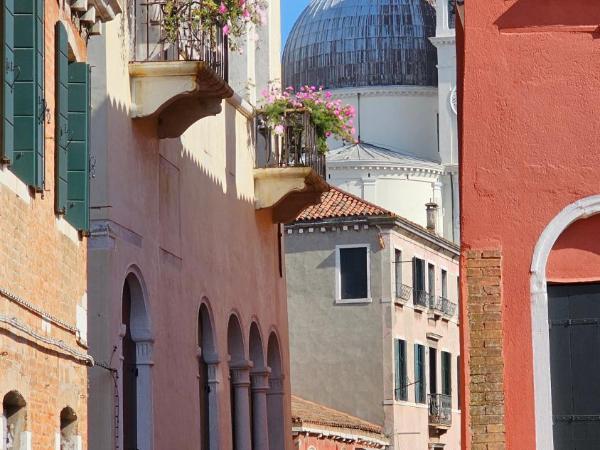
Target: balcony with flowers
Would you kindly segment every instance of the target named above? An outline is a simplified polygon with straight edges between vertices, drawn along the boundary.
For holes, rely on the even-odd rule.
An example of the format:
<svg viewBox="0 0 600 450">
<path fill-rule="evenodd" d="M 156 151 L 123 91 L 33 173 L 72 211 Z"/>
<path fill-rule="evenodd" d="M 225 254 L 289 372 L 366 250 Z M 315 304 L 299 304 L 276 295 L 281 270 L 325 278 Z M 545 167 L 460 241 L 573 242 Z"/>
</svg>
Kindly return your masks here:
<svg viewBox="0 0 600 450">
<path fill-rule="evenodd" d="M 229 52 L 239 50 L 239 43 L 250 27 L 261 25 L 266 18 L 266 0 L 158 0 L 152 1 L 132 0 L 131 31 L 132 47 L 129 68 L 133 101 L 132 118 L 157 118 L 159 138 L 177 138 L 193 123 L 205 117 L 220 114 L 222 106 L 222 100 L 233 96 L 234 92 L 228 83 L 229 61 Z"/>
<path fill-rule="evenodd" d="M 353 107 L 342 104 L 340 100 L 333 100 L 332 94 L 316 87 L 305 86 L 297 91 L 290 87 L 283 91 L 276 87 L 271 87 L 263 93 L 263 104 L 257 112 L 257 167 L 254 172 L 256 209 L 271 209 L 273 223 L 286 223 L 295 219 L 304 209 L 319 202 L 322 194 L 330 189 L 326 181 L 326 168 L 327 138 L 334 137 L 341 140 L 353 142 L 354 129 L 352 123 L 355 112 Z"/>
</svg>

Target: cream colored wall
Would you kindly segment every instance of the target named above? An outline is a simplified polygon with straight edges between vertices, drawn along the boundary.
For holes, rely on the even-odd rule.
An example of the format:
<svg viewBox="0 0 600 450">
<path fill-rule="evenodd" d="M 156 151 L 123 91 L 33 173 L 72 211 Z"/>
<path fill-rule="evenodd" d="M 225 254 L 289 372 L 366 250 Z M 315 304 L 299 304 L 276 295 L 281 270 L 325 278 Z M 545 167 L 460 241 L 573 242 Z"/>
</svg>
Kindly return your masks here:
<svg viewBox="0 0 600 450">
<path fill-rule="evenodd" d="M 233 311 L 239 315 L 242 324 L 246 357 L 251 323 L 258 322 L 261 331 L 265 356 L 269 334 L 275 331 L 279 337 L 284 374 L 286 432 L 291 433 L 289 410 L 289 362 L 285 279 L 279 273 L 278 229 L 271 221 L 268 212 L 257 212 L 254 207 L 254 182 L 252 173 L 255 157 L 252 139 L 252 121 L 241 107 L 223 101 L 223 113 L 197 122 L 179 139 L 157 140 L 156 121 L 149 119 L 130 119 L 131 99 L 128 70 L 128 33 L 126 12 L 117 21 L 105 25 L 103 37 L 93 40 L 90 49 L 90 62 L 94 67 L 92 83 L 92 153 L 96 160 L 96 176 L 92 181 L 91 191 L 93 236 L 90 240 L 89 264 L 90 346 L 95 357 L 116 367 L 120 365 L 121 298 L 125 275 L 133 266 L 140 273 L 147 290 L 147 302 L 153 337 L 153 385 L 154 449 L 200 448 L 198 405 L 189 399 L 197 398 L 198 382 L 197 343 L 197 319 L 200 302 L 204 299 L 210 306 L 220 362 L 219 387 L 220 448 L 231 448 L 227 338 L 228 320 Z M 114 382 L 109 371 L 90 369 L 90 450 L 114 448 Z M 272 69 L 264 65 L 259 71 Z"/>
<path fill-rule="evenodd" d="M 390 264 L 384 285 L 389 298 L 388 309 L 385 315 L 390 326 L 388 333 L 384 337 L 384 352 L 387 363 L 384 377 L 386 413 L 385 426 L 387 432 L 393 434 L 394 449 L 428 449 L 428 443 L 436 441 L 429 438 L 428 413 L 428 404 L 415 404 L 414 384 L 408 386 L 408 401 L 395 401 L 394 396 L 394 358 L 393 339 L 404 339 L 407 343 L 407 373 L 410 384 L 414 382 L 414 344 L 418 343 L 426 347 L 426 360 L 427 392 L 429 392 L 429 347 L 437 348 L 438 384 L 438 392 L 441 392 L 441 352 L 446 351 L 452 354 L 452 397 L 453 419 L 452 428 L 438 441 L 446 444 L 446 450 L 460 450 L 460 414 L 458 410 L 457 357 L 460 353 L 458 316 L 448 320 L 433 320 L 427 311 L 422 312 L 415 310 L 410 301 L 401 306 L 395 302 L 395 271 L 394 264 Z M 412 257 L 418 257 L 436 266 L 436 295 L 441 296 L 441 268 L 448 271 L 448 296 L 450 301 L 458 303 L 457 279 L 459 271 L 457 258 L 452 259 L 395 231 L 386 234 L 386 239 L 389 260 L 393 262 L 395 249 L 402 250 L 402 261 L 410 261 L 402 265 L 402 283 L 412 287 Z M 428 340 L 427 333 L 441 336 L 438 342 Z"/>
</svg>

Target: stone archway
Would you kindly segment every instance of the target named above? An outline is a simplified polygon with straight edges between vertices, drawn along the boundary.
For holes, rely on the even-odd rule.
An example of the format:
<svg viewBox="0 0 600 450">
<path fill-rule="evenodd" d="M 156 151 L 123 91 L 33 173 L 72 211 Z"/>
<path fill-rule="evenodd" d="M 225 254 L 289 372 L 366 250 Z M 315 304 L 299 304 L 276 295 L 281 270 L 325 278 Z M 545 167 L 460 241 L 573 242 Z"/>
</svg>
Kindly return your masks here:
<svg viewBox="0 0 600 450">
<path fill-rule="evenodd" d="M 269 383 L 270 369 L 267 367 L 264 355 L 263 342 L 259 326 L 257 322 L 253 322 L 250 329 L 249 343 L 250 357 L 252 363 L 253 369 L 251 373 L 252 409 L 252 432 L 253 448 L 258 449 L 269 449 L 267 393 L 269 389 Z"/>
<path fill-rule="evenodd" d="M 554 448 L 553 436 L 552 403 L 550 357 L 550 345 L 548 319 L 548 294 L 546 270 L 549 257 L 553 247 L 560 236 L 576 221 L 587 218 L 600 213 L 600 195 L 594 195 L 580 200 L 568 206 L 552 220 L 542 233 L 535 248 L 532 261 L 530 285 L 531 299 L 532 337 L 535 407 L 536 437 L 536 450 L 548 450 Z"/>
<path fill-rule="evenodd" d="M 206 297 L 200 306 L 198 316 L 198 353 L 199 375 L 199 387 L 201 450 L 219 450 L 219 439 L 220 435 L 218 406 L 219 400 L 219 389 L 218 368 L 219 362 L 215 339 L 212 316 Z"/>
<path fill-rule="evenodd" d="M 19 449 L 31 448 L 31 444 L 28 440 L 27 431 L 27 404 L 22 395 L 16 391 L 11 391 L 4 396 L 2 405 L 1 428 L 0 432 L 1 442 L 4 447 Z"/>
<path fill-rule="evenodd" d="M 285 376 L 282 370 L 282 363 L 279 339 L 276 333 L 272 332 L 269 337 L 267 353 L 267 363 L 271 370 L 270 383 L 270 387 L 267 394 L 268 408 L 268 417 L 269 445 L 270 450 L 280 450 L 286 448 L 285 440 L 286 432 L 286 427 L 284 409 L 284 378 Z"/>
<path fill-rule="evenodd" d="M 230 396 L 231 422 L 233 450 L 251 450 L 250 398 L 249 398 L 251 362 L 245 358 L 244 334 L 242 330 L 241 324 L 237 315 L 232 314 L 229 319 L 227 336 L 228 336 L 229 371 L 230 377 Z"/>
</svg>

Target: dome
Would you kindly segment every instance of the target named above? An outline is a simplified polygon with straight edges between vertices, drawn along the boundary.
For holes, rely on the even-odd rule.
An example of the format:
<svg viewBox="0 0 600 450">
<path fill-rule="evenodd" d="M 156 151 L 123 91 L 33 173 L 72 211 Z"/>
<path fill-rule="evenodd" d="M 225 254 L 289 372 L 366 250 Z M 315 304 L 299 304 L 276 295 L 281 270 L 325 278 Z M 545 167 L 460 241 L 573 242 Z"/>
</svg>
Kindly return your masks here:
<svg viewBox="0 0 600 450">
<path fill-rule="evenodd" d="M 283 56 L 284 85 L 296 87 L 307 84 L 322 86 L 328 89 L 352 87 L 398 85 L 437 86 L 436 50 L 428 38 L 435 35 L 435 8 L 431 4 L 432 0 L 312 0 L 298 19 L 289 36 Z"/>
</svg>

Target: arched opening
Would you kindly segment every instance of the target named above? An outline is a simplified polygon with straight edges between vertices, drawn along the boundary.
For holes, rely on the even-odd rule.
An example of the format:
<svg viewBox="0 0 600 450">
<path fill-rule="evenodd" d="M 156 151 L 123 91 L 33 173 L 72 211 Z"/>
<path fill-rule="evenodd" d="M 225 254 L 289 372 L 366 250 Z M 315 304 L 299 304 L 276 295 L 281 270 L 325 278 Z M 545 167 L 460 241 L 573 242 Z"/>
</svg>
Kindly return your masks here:
<svg viewBox="0 0 600 450">
<path fill-rule="evenodd" d="M 21 449 L 23 445 L 23 435 L 26 429 L 27 422 L 26 407 L 26 403 L 21 394 L 16 391 L 11 391 L 4 396 L 3 401 L 2 428 L 3 433 L 2 440 L 3 448 L 10 449 Z"/>
<path fill-rule="evenodd" d="M 273 331 L 269 337 L 267 355 L 267 363 L 271 370 L 270 381 L 270 387 L 267 393 L 268 425 L 269 439 L 269 446 L 270 450 L 279 450 L 285 448 L 285 425 L 284 402 L 284 375 L 282 371 L 282 366 L 279 339 Z"/>
<path fill-rule="evenodd" d="M 600 224 L 600 196 L 592 196 L 581 200 L 567 207 L 547 226 L 535 248 L 531 270 L 531 304 L 533 345 L 536 428 L 536 446 L 537 450 L 584 448 L 600 448 L 600 437 L 597 432 L 597 422 L 595 418 L 600 417 L 600 390 L 589 378 L 600 369 L 600 268 L 587 266 L 584 261 L 600 261 L 600 248 L 597 237 Z"/>
<path fill-rule="evenodd" d="M 133 272 L 126 277 L 122 293 L 122 326 L 123 324 L 121 381 L 122 395 L 122 437 L 124 450 L 151 449 L 153 432 L 152 423 L 152 403 L 151 380 L 152 352 L 152 338 L 150 330 L 150 323 L 146 308 L 144 288 L 139 278 Z"/>
<path fill-rule="evenodd" d="M 259 327 L 257 323 L 253 322 L 250 329 L 249 344 L 250 357 L 253 369 L 251 375 L 251 406 L 252 438 L 253 448 L 258 449 L 269 449 L 268 436 L 268 412 L 266 395 L 269 387 L 269 379 L 270 371 L 266 365 L 263 347 L 263 343 Z"/>
<path fill-rule="evenodd" d="M 78 422 L 76 413 L 69 407 L 65 407 L 60 413 L 60 450 L 72 450 L 79 449 L 80 447 L 78 432 Z"/>
<path fill-rule="evenodd" d="M 217 356 L 211 317 L 207 306 L 203 303 L 200 307 L 198 318 L 198 352 L 199 376 L 200 435 L 201 450 L 218 449 L 217 441 L 218 433 L 216 422 L 217 418 L 216 409 L 217 402 L 216 393 L 217 386 L 215 373 L 210 373 L 209 369 L 211 364 L 216 366 L 217 360 Z"/>
<path fill-rule="evenodd" d="M 250 449 L 251 443 L 250 410 L 250 392 L 249 365 L 245 357 L 243 335 L 240 323 L 236 315 L 231 315 L 228 325 L 228 344 L 230 379 L 230 401 L 231 425 L 233 448 L 235 450 L 243 450 Z"/>
</svg>

